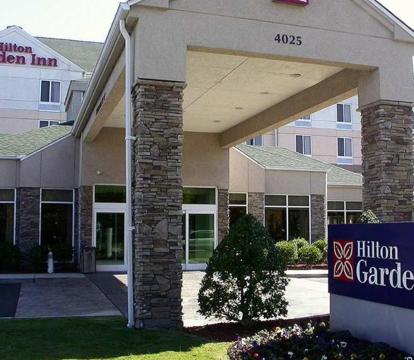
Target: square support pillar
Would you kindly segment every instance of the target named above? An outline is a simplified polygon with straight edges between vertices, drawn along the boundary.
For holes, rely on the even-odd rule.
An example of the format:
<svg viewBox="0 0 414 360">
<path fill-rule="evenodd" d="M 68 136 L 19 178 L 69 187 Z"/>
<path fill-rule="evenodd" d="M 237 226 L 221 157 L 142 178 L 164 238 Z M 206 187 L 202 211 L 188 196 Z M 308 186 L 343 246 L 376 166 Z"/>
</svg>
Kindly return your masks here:
<svg viewBox="0 0 414 360">
<path fill-rule="evenodd" d="M 133 89 L 133 100 L 135 108 L 134 130 L 136 138 L 134 146 L 134 198 L 133 207 L 136 230 L 134 237 L 134 299 L 136 327 L 150 329 L 182 329 L 182 301 L 181 297 L 182 279 L 182 268 L 181 263 L 183 255 L 182 234 L 182 204 L 183 200 L 182 181 L 183 121 L 183 83 L 145 80 L 138 80 Z"/>
<path fill-rule="evenodd" d="M 326 228 L 327 230 L 327 217 L 326 200 L 324 195 L 316 195 L 312 194 L 311 197 L 311 241 L 314 242 L 321 239 L 327 239 Z"/>
<path fill-rule="evenodd" d="M 413 117 L 412 104 L 388 102 L 379 102 L 361 109 L 362 119 L 362 141 L 363 173 L 364 179 L 363 194 L 364 210 L 371 210 L 379 217 L 382 222 L 403 222 L 412 221 L 413 211 L 413 198 L 414 186 L 413 175 L 414 171 L 413 154 Z"/>
<path fill-rule="evenodd" d="M 229 230 L 229 193 L 227 189 L 219 189 L 218 192 L 218 238 L 219 244 L 224 238 Z"/>
<path fill-rule="evenodd" d="M 252 215 L 259 221 L 264 224 L 265 224 L 265 194 L 263 193 L 254 193 L 252 192 L 248 194 L 248 213 Z"/>
</svg>

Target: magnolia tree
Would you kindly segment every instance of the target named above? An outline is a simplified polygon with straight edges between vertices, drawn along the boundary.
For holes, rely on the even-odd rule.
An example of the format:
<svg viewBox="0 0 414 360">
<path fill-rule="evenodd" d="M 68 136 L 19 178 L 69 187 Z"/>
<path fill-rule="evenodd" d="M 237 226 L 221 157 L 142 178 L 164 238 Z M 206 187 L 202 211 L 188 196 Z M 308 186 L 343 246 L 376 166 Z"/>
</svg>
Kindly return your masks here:
<svg viewBox="0 0 414 360">
<path fill-rule="evenodd" d="M 260 222 L 251 215 L 246 215 L 234 224 L 227 235 L 214 252 L 208 263 L 206 273 L 202 281 L 201 288 L 198 295 L 199 311 L 203 316 L 220 318 L 230 321 L 240 321 L 245 325 L 261 318 L 269 319 L 287 315 L 287 302 L 284 295 L 288 280 L 285 273 L 287 262 L 286 258 L 280 255 L 274 241 Z"/>
</svg>

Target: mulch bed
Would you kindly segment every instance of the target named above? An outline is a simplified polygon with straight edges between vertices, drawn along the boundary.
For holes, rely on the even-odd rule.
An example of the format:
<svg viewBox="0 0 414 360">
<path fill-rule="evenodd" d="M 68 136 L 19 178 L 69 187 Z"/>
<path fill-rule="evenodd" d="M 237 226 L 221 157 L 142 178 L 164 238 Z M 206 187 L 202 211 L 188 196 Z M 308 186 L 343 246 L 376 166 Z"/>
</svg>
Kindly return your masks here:
<svg viewBox="0 0 414 360">
<path fill-rule="evenodd" d="M 253 335 L 262 330 L 271 330 L 277 327 L 285 327 L 297 324 L 304 326 L 310 321 L 317 322 L 329 322 L 329 316 L 321 316 L 311 317 L 289 320 L 261 321 L 251 326 L 247 327 L 237 323 L 221 323 L 197 327 L 190 327 L 183 330 L 187 333 L 201 337 L 205 339 L 217 342 L 234 342 L 240 337 L 248 337 Z"/>
<path fill-rule="evenodd" d="M 310 266 L 303 264 L 298 264 L 296 265 L 292 265 L 288 266 L 288 270 L 328 270 L 328 265 L 324 264 Z"/>
</svg>

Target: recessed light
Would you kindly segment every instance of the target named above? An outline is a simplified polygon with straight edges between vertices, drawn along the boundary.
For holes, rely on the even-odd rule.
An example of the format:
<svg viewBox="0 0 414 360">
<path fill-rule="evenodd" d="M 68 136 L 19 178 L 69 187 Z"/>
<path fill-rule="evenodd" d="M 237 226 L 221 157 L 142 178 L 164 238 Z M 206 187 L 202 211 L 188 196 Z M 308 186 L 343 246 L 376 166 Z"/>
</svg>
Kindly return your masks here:
<svg viewBox="0 0 414 360">
<path fill-rule="evenodd" d="M 235 107 L 236 110 L 244 110 L 244 108 L 242 107 Z"/>
<path fill-rule="evenodd" d="M 290 74 L 290 77 L 294 78 L 298 78 L 302 77 L 302 74 L 298 73 L 293 73 L 295 74 Z"/>
<path fill-rule="evenodd" d="M 263 91 L 259 93 L 262 95 L 267 95 L 271 94 L 267 91 Z"/>
<path fill-rule="evenodd" d="M 220 123 L 223 121 L 219 120 L 214 120 L 213 123 Z"/>
</svg>

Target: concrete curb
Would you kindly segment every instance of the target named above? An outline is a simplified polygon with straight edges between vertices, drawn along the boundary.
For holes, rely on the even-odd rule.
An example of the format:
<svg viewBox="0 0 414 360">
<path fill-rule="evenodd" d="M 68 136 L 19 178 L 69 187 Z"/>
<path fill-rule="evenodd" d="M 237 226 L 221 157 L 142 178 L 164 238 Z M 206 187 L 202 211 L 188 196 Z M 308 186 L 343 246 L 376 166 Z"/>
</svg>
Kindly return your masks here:
<svg viewBox="0 0 414 360">
<path fill-rule="evenodd" d="M 48 279 L 74 279 L 85 278 L 85 274 L 75 273 L 56 273 L 54 274 L 0 274 L 0 280 L 27 280 Z"/>
<path fill-rule="evenodd" d="M 286 273 L 289 278 L 303 279 L 322 278 L 327 278 L 328 276 L 328 271 L 326 270 L 288 270 Z"/>
</svg>

